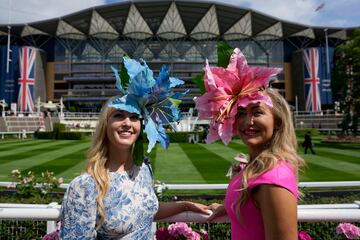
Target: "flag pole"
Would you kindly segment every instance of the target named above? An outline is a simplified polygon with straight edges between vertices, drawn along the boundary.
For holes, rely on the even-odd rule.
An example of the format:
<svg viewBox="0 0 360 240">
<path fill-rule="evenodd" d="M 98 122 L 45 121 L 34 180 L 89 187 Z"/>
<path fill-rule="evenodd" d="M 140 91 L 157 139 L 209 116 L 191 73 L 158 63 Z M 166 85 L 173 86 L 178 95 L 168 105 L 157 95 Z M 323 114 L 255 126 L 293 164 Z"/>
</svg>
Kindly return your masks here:
<svg viewBox="0 0 360 240">
<path fill-rule="evenodd" d="M 11 50 L 10 46 L 11 38 L 11 25 L 10 27 L 11 21 L 11 0 L 9 0 L 9 7 L 8 24 L 8 30 L 7 47 L 7 52 L 6 69 L 6 73 L 9 73 L 9 69 L 11 60 L 10 56 Z"/>
<path fill-rule="evenodd" d="M 330 76 L 330 68 L 329 55 L 328 38 L 327 30 L 329 29 L 325 28 L 324 30 L 325 34 L 326 53 L 326 67 L 327 71 L 326 74 L 326 78 L 330 84 L 331 81 Z M 328 91 L 326 91 L 326 101 L 328 104 Z"/>
<path fill-rule="evenodd" d="M 326 52 L 326 59 L 327 75 L 327 79 L 330 79 L 330 71 L 329 56 L 328 38 L 327 30 L 329 29 L 325 28 L 324 30 L 325 32 L 325 36 Z"/>
<path fill-rule="evenodd" d="M 6 69 L 6 73 L 9 73 L 9 69 L 11 60 L 10 56 L 11 50 L 10 46 L 11 38 L 10 40 L 11 32 L 11 26 L 8 26 L 8 31 L 7 46 L 7 54 Z"/>
</svg>

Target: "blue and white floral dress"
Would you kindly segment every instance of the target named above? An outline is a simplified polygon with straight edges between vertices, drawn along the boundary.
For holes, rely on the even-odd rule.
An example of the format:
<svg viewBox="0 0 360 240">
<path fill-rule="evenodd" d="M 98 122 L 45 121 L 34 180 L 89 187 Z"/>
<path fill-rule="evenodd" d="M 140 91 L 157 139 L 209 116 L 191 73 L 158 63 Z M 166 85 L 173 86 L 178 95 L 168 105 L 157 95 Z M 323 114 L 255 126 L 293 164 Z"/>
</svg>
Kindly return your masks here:
<svg viewBox="0 0 360 240">
<path fill-rule="evenodd" d="M 88 174 L 84 174 L 74 179 L 70 184 L 64 197 L 61 210 L 61 220 L 60 239 L 117 239 L 140 240 L 149 240 L 153 238 L 153 234 L 151 228 L 154 217 L 157 212 L 159 206 L 158 201 L 153 188 L 153 179 L 151 169 L 149 163 L 143 163 L 142 166 L 135 166 L 127 172 L 109 172 L 110 184 L 108 192 L 104 199 L 104 203 L 106 214 L 104 224 L 98 229 L 96 229 L 96 223 L 99 219 L 97 212 L 97 191 L 94 179 Z"/>
</svg>

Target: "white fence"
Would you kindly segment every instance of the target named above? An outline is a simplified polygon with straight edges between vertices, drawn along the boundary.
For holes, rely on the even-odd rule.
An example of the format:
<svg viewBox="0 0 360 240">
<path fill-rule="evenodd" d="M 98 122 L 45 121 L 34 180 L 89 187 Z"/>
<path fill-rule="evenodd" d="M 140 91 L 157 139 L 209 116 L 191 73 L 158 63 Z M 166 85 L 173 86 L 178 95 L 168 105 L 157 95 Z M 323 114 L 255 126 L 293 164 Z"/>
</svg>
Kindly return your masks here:
<svg viewBox="0 0 360 240">
<path fill-rule="evenodd" d="M 360 201 L 355 201 L 354 203 L 342 204 L 326 204 L 304 205 L 298 205 L 298 222 L 318 222 L 322 221 L 343 222 L 347 221 L 350 222 L 360 222 Z M 5 220 L 22 220 L 43 221 L 47 221 L 47 233 L 55 230 L 56 222 L 59 218 L 60 210 L 60 206 L 56 203 L 52 203 L 48 205 L 40 204 L 0 204 L 0 219 Z M 204 223 L 210 215 L 201 214 L 190 212 L 184 212 L 165 219 L 160 220 L 157 222 L 193 222 Z M 226 217 L 221 217 L 214 220 L 216 222 L 228 223 L 229 219 Z"/>
<path fill-rule="evenodd" d="M 326 181 L 322 182 L 300 182 L 297 186 L 304 188 L 315 188 L 338 187 L 360 187 L 360 181 Z M 229 184 L 166 184 L 163 186 L 170 190 L 211 190 L 226 189 L 228 185 Z M 0 187 L 8 187 L 8 188 L 17 186 L 16 185 L 16 183 L 12 182 L 0 182 Z M 61 183 L 60 188 L 66 189 L 68 186 L 68 184 L 62 184 Z M 157 186 L 157 184 L 154 185 Z"/>
</svg>

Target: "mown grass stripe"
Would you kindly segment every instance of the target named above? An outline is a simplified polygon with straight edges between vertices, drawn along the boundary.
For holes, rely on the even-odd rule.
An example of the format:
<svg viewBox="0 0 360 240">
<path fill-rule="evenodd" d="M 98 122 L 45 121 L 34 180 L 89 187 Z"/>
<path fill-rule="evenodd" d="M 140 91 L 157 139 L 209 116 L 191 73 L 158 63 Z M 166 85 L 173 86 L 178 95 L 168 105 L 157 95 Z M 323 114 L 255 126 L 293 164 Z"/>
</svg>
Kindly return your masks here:
<svg viewBox="0 0 360 240">
<path fill-rule="evenodd" d="M 85 172 L 86 160 L 82 160 L 84 161 L 79 162 L 75 165 L 72 167 L 67 169 L 66 171 L 56 174 L 56 177 L 63 177 L 64 181 L 64 183 L 68 183 L 76 177 Z"/>
<path fill-rule="evenodd" d="M 25 169 L 25 172 L 30 171 L 37 173 L 45 172 L 46 170 L 51 171 L 56 175 L 67 170 L 68 169 L 85 160 L 85 150 L 89 148 L 86 145 L 86 147 L 79 149 L 79 150 L 63 156 L 59 157 L 40 165 L 33 166 L 29 168 Z"/>
<path fill-rule="evenodd" d="M 68 146 L 71 146 L 75 143 L 71 142 L 62 142 L 59 144 L 53 144 L 45 146 L 42 148 L 31 150 L 25 152 L 21 152 L 17 154 L 14 154 L 10 156 L 1 156 L 0 159 L 0 164 L 4 164 L 5 163 L 23 159 L 26 158 L 35 156 L 43 153 L 49 151 L 59 150 Z"/>
<path fill-rule="evenodd" d="M 229 179 L 225 176 L 229 168 L 229 162 L 225 159 L 204 148 L 201 144 L 196 144 L 180 143 L 179 145 L 190 160 L 197 170 L 197 172 L 201 174 L 202 178 L 208 183 L 221 183 L 228 182 Z"/>
<path fill-rule="evenodd" d="M 313 149 L 317 152 L 321 153 L 321 155 L 327 154 L 330 153 L 329 156 L 333 156 L 332 158 L 334 158 L 334 156 L 346 156 L 348 159 L 352 159 L 356 160 L 353 162 L 357 162 L 360 163 L 360 151 L 350 150 L 334 149 L 326 147 L 322 147 L 322 148 Z M 310 152 L 312 152 L 308 150 L 308 154 Z M 315 150 L 319 149 L 318 150 L 318 151 Z M 334 155 L 335 154 L 337 155 Z"/>
<path fill-rule="evenodd" d="M 45 152 L 41 154 L 19 160 L 6 163 L 0 165 L 0 167 L 2 170 L 0 174 L 0 180 L 6 179 L 6 178 L 10 172 L 14 169 L 18 169 L 20 170 L 29 168 L 33 166 L 40 165 L 56 158 L 59 158 L 73 152 L 78 150 L 79 149 L 88 148 L 90 144 L 87 140 L 87 142 L 81 141 L 77 141 L 71 146 L 69 146 L 65 148 L 58 149 L 53 151 Z"/>
<path fill-rule="evenodd" d="M 205 148 L 209 151 L 226 160 L 230 163 L 235 163 L 234 157 L 239 153 L 241 152 L 234 149 L 224 145 L 224 144 L 220 142 L 215 142 L 217 143 L 209 144 L 201 144 L 201 146 Z"/>
<path fill-rule="evenodd" d="M 161 147 L 158 147 L 156 155 L 155 170 L 155 179 L 169 184 L 174 183 L 206 183 L 201 174 L 199 173 L 197 168 L 193 165 L 192 160 L 188 158 L 182 147 L 176 143 L 172 143 L 167 151 Z M 204 171 L 204 169 L 201 170 Z"/>
<path fill-rule="evenodd" d="M 246 145 L 239 140 L 237 141 L 232 140 L 227 146 L 230 148 L 234 149 L 235 150 L 239 153 L 248 154 L 248 149 Z"/>
<path fill-rule="evenodd" d="M 343 181 L 355 181 L 360 180 L 360 178 L 358 174 L 352 174 L 347 171 L 344 171 L 332 168 L 329 168 L 320 164 L 315 164 L 309 161 L 307 163 L 307 168 L 304 169 L 305 173 L 306 179 L 310 181 L 339 181 L 340 178 L 342 182 Z"/>
<path fill-rule="evenodd" d="M 314 146 L 316 147 L 329 147 L 337 149 L 346 150 L 360 150 L 360 144 L 350 144 L 332 143 L 319 143 Z"/>
<path fill-rule="evenodd" d="M 325 168 L 331 169 L 335 171 L 341 171 L 345 172 L 350 175 L 353 175 L 358 181 L 360 178 L 360 164 L 348 163 L 349 162 L 340 161 L 327 157 L 325 157 L 317 155 L 305 155 L 307 156 L 302 155 L 302 156 L 308 164 L 315 165 L 319 165 Z"/>
<path fill-rule="evenodd" d="M 9 150 L 11 148 L 16 148 L 28 146 L 33 146 L 38 144 L 42 144 L 50 142 L 53 142 L 50 140 L 35 140 L 37 141 L 31 140 L 18 140 L 20 141 L 8 142 L 10 143 L 4 142 L 0 142 L 0 155 L 1 153 L 1 152 Z"/>
<path fill-rule="evenodd" d="M 55 140 L 50 142 L 42 144 L 35 141 L 35 144 L 30 146 L 20 147 L 15 147 L 6 151 L 4 151 L 1 153 L 1 157 L 8 156 L 16 154 L 23 153 L 37 149 L 45 149 L 48 147 L 55 145 L 60 145 L 69 143 L 73 143 L 76 141 L 63 140 L 65 141 L 57 141 Z"/>
</svg>

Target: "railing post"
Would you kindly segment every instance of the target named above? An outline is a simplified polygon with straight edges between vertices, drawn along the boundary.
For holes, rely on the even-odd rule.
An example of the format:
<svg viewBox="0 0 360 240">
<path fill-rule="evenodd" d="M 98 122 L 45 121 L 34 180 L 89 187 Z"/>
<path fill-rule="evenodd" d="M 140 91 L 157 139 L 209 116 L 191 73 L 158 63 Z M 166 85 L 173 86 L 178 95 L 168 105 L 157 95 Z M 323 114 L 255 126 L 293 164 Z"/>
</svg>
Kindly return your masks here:
<svg viewBox="0 0 360 240">
<path fill-rule="evenodd" d="M 48 234 L 56 230 L 57 225 L 57 221 L 47 221 L 46 226 L 46 233 Z M 58 204 L 57 202 L 53 202 L 48 204 L 48 208 L 55 208 L 59 205 Z"/>
<path fill-rule="evenodd" d="M 46 226 L 46 234 L 48 234 L 56 230 L 57 222 L 55 221 L 47 221 Z"/>
</svg>

